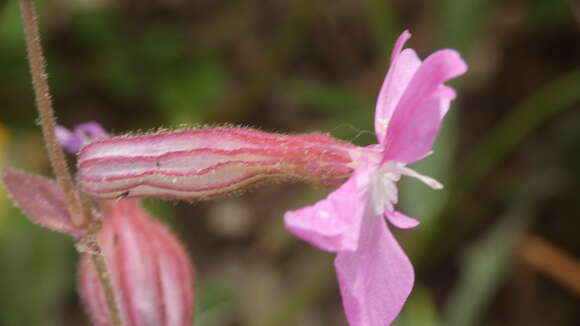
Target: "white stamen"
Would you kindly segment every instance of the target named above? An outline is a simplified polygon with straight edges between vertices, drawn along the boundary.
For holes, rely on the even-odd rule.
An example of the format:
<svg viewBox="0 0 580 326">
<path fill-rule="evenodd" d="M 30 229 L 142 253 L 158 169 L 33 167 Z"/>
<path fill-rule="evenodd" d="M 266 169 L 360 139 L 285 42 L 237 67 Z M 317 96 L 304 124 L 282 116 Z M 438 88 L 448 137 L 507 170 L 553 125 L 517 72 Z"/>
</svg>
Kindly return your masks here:
<svg viewBox="0 0 580 326">
<path fill-rule="evenodd" d="M 421 181 L 430 187 L 434 189 L 442 189 L 443 185 L 436 180 L 430 177 L 421 174 L 403 165 L 402 164 L 399 168 L 400 173 L 404 175 L 406 175 L 410 177 L 413 177 Z"/>
<path fill-rule="evenodd" d="M 394 206 L 398 201 L 398 190 L 396 184 L 402 175 L 404 175 L 415 178 L 423 182 L 430 187 L 434 189 L 442 189 L 443 185 L 434 179 L 430 177 L 421 174 L 405 166 L 405 164 L 390 161 L 381 165 L 372 178 L 370 191 L 373 209 L 376 214 L 382 214 L 386 211 L 394 211 Z"/>
<path fill-rule="evenodd" d="M 392 211 L 398 199 L 398 195 L 397 188 L 395 184 L 400 178 L 397 165 L 393 162 L 387 162 L 380 167 L 374 177 L 371 185 L 373 209 L 376 214 L 383 214 L 385 210 Z"/>
</svg>

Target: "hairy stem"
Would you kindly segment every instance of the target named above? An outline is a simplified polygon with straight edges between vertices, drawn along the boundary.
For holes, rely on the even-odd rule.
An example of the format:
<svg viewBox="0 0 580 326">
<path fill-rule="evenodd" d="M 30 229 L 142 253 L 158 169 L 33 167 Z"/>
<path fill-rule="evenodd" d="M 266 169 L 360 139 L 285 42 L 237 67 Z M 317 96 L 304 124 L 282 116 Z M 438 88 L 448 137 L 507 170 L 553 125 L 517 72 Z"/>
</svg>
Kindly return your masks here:
<svg viewBox="0 0 580 326">
<path fill-rule="evenodd" d="M 20 0 L 28 57 L 30 66 L 36 102 L 40 117 L 40 122 L 50 162 L 56 177 L 57 181 L 65 196 L 65 202 L 72 219 L 73 224 L 77 227 L 81 227 L 86 224 L 87 218 L 84 214 L 76 192 L 75 186 L 66 162 L 64 153 L 55 135 L 55 131 L 56 123 L 45 68 L 45 62 L 40 41 L 40 36 L 38 28 L 36 12 L 32 0 Z"/>
<path fill-rule="evenodd" d="M 106 261 L 103 255 L 98 253 L 96 254 L 92 254 L 92 259 L 96 269 L 101 285 L 102 285 L 111 319 L 112 325 L 117 326 L 123 325 L 120 315 L 119 307 L 118 307 L 113 286 L 111 280 L 109 273 L 107 268 Z"/>
<path fill-rule="evenodd" d="M 81 194 L 77 192 L 73 179 L 67 165 L 64 153 L 55 135 L 56 121 L 52 104 L 45 68 L 45 61 L 40 40 L 36 11 L 32 0 L 20 0 L 20 4 L 27 50 L 36 102 L 40 117 L 40 122 L 50 162 L 58 183 L 61 188 L 65 198 L 65 202 L 73 223 L 77 227 L 88 227 L 90 219 L 90 208 L 86 199 L 84 209 L 81 200 Z M 92 258 L 99 275 L 99 279 L 104 291 L 113 326 L 123 326 L 111 280 L 104 257 L 99 253 L 93 253 Z"/>
</svg>

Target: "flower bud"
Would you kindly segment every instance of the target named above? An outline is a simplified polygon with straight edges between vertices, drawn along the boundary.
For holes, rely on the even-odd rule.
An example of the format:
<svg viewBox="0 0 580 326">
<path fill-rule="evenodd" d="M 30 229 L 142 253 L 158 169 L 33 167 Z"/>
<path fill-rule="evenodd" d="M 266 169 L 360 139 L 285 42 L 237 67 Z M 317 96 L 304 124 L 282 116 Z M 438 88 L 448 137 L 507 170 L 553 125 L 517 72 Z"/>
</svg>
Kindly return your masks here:
<svg viewBox="0 0 580 326">
<path fill-rule="evenodd" d="M 147 325 L 170 326 L 193 325 L 194 283 L 192 265 L 185 250 L 176 238 L 167 228 L 147 215 L 140 206 L 138 201 L 132 198 L 105 202 L 102 228 L 97 235 L 101 251 L 108 269 L 114 293 L 124 326 L 143 326 Z M 112 325 L 104 290 L 99 281 L 98 272 L 90 254 L 85 253 L 80 261 L 79 282 L 80 295 L 94 325 Z"/>
<path fill-rule="evenodd" d="M 276 179 L 292 179 L 305 180 L 324 186 L 338 186 L 352 174 L 350 150 L 356 146 L 335 139 L 325 134 L 290 135 L 276 134 L 241 128 L 204 128 L 199 129 L 135 136 L 117 137 L 95 141 L 81 149 L 78 162 L 78 178 L 85 192 L 101 198 L 130 197 L 164 197 L 198 199 L 217 197 L 245 189 L 259 182 Z"/>
</svg>

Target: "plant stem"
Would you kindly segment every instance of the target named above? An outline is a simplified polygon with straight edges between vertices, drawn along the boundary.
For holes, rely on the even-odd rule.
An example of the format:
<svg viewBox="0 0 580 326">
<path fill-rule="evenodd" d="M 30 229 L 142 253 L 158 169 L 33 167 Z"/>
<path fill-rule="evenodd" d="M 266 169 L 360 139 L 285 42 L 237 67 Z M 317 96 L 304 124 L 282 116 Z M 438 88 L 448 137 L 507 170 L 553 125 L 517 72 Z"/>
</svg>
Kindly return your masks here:
<svg viewBox="0 0 580 326">
<path fill-rule="evenodd" d="M 102 254 L 96 253 L 92 255 L 92 259 L 96 269 L 101 284 L 105 295 L 105 299 L 107 303 L 111 319 L 112 325 L 117 326 L 122 326 L 123 324 L 120 316 L 120 312 L 117 303 L 114 290 L 104 257 Z"/>
<path fill-rule="evenodd" d="M 27 50 L 36 102 L 40 117 L 40 122 L 50 162 L 58 183 L 64 193 L 65 201 L 67 207 L 73 223 L 77 227 L 83 227 L 88 220 L 83 211 L 69 170 L 66 162 L 64 153 L 57 140 L 55 134 L 56 123 L 45 68 L 45 62 L 40 41 L 40 36 L 38 28 L 36 11 L 31 0 L 20 0 Z"/>
<path fill-rule="evenodd" d="M 36 11 L 32 0 L 20 0 L 20 4 L 27 50 L 36 102 L 40 117 L 40 122 L 49 159 L 57 181 L 64 195 L 66 205 L 73 224 L 79 228 L 95 226 L 97 222 L 89 223 L 91 214 L 88 202 L 77 190 L 67 164 L 64 153 L 55 135 L 56 120 L 52 104 L 45 67 L 45 61 L 40 40 Z M 98 273 L 100 282 L 105 294 L 107 304 L 113 326 L 123 326 L 112 282 L 104 257 L 99 253 L 92 253 L 92 258 Z M 84 201 L 84 210 L 82 201 Z"/>
</svg>

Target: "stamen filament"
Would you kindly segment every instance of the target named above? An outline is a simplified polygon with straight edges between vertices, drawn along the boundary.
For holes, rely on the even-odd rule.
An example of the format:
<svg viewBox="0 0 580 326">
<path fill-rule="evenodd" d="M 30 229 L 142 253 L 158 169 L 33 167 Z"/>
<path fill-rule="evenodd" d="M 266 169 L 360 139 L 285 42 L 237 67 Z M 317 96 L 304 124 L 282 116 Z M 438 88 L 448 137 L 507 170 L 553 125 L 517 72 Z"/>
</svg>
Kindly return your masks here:
<svg viewBox="0 0 580 326">
<path fill-rule="evenodd" d="M 430 177 L 421 174 L 405 166 L 400 166 L 399 169 L 400 173 L 407 176 L 415 178 L 421 181 L 433 189 L 439 190 L 438 189 L 443 189 L 443 185 L 436 180 Z"/>
</svg>

